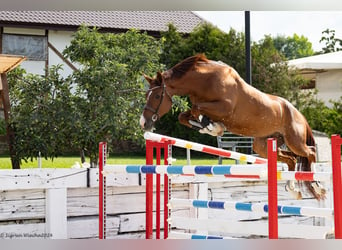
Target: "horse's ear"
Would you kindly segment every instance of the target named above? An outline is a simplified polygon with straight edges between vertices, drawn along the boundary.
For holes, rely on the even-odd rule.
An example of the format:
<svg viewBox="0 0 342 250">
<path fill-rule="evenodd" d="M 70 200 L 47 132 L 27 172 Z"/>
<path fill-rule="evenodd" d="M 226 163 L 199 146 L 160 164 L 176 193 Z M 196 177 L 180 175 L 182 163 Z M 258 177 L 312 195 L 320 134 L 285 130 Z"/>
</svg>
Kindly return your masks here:
<svg viewBox="0 0 342 250">
<path fill-rule="evenodd" d="M 162 73 L 158 71 L 157 74 L 157 80 L 160 86 L 163 82 L 163 78 Z"/>
<path fill-rule="evenodd" d="M 153 79 L 153 78 L 150 77 L 144 74 L 143 75 L 144 77 L 151 86 Z"/>
</svg>

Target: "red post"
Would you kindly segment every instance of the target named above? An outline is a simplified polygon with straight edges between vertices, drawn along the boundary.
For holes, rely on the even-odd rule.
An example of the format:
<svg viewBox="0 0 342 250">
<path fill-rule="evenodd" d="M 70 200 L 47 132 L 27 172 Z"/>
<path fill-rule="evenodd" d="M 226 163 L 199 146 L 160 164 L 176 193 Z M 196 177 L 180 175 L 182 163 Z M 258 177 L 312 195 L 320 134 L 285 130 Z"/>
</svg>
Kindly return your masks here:
<svg viewBox="0 0 342 250">
<path fill-rule="evenodd" d="M 331 139 L 332 149 L 332 164 L 333 186 L 334 209 L 334 211 L 335 238 L 338 239 L 342 239 L 342 197 L 341 164 L 341 148 L 342 140 L 340 136 L 338 135 L 332 135 Z"/>
<path fill-rule="evenodd" d="M 106 187 L 105 178 L 103 174 L 103 169 L 105 164 L 106 158 L 106 143 L 104 142 L 100 142 L 99 145 L 99 239 L 105 239 L 106 237 Z"/>
<path fill-rule="evenodd" d="M 146 239 L 152 239 L 153 237 L 153 174 L 146 174 Z M 152 165 L 153 163 L 153 150 L 152 141 L 148 140 L 146 140 L 146 164 L 148 165 Z"/>
<path fill-rule="evenodd" d="M 168 223 L 169 211 L 168 205 L 170 192 L 169 194 L 169 179 L 167 174 L 164 174 L 164 239 L 167 239 L 168 237 L 169 227 Z M 167 165 L 171 165 L 168 161 L 169 153 L 172 154 L 169 151 L 169 141 L 164 143 L 164 164 Z"/>
<path fill-rule="evenodd" d="M 160 178 L 160 174 L 156 174 L 156 239 L 160 239 L 161 220 L 161 209 L 160 205 L 161 199 L 161 194 L 160 189 L 161 185 Z M 161 161 L 161 147 L 158 145 L 156 148 L 156 164 L 159 165 L 160 165 Z"/>
<path fill-rule="evenodd" d="M 269 226 L 269 239 L 278 239 L 278 208 L 277 185 L 277 142 L 275 139 L 269 138 L 267 144 L 268 142 L 268 204 Z"/>
</svg>

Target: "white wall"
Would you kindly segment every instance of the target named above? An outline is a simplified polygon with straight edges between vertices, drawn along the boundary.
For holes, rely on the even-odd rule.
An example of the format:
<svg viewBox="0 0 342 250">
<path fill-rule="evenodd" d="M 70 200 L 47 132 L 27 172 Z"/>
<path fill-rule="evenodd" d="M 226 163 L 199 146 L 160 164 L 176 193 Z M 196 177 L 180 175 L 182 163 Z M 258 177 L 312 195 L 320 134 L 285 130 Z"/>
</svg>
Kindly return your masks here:
<svg viewBox="0 0 342 250">
<path fill-rule="evenodd" d="M 61 54 L 65 48 L 69 45 L 72 39 L 72 34 L 73 36 L 74 32 L 68 31 L 61 31 L 49 30 L 49 41 Z M 65 77 L 71 74 L 72 74 L 73 70 L 66 64 L 65 64 L 61 58 L 57 56 L 55 52 L 50 49 L 49 50 L 49 66 L 53 65 L 62 64 L 63 66 L 63 72 L 60 72 L 63 77 Z M 74 66 L 78 67 L 78 65 L 74 63 Z"/>
<path fill-rule="evenodd" d="M 326 104 L 326 105 L 330 107 L 332 106 L 330 102 L 328 101 L 331 99 L 337 100 L 341 97 L 342 93 L 342 69 L 338 69 L 336 70 L 330 70 L 326 72 L 320 73 L 317 74 L 316 79 L 316 87 L 318 90 L 318 98 L 323 100 Z"/>
</svg>

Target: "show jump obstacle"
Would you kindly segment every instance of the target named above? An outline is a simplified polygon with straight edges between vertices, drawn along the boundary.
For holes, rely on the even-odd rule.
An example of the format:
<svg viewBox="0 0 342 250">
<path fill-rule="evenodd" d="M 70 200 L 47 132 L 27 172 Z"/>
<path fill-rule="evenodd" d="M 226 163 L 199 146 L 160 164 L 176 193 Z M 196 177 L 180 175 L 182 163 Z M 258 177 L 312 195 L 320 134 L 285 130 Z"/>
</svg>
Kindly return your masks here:
<svg viewBox="0 0 342 250">
<path fill-rule="evenodd" d="M 270 239 L 278 239 L 278 214 L 284 214 L 327 217 L 334 216 L 335 239 L 342 239 L 342 201 L 341 162 L 341 148 L 342 140 L 339 135 L 333 135 L 331 139 L 332 149 L 332 167 L 333 189 L 334 209 L 287 206 L 278 206 L 277 180 L 286 180 L 325 181 L 330 180 L 331 173 L 277 171 L 277 149 L 276 140 L 268 139 L 268 159 L 238 153 L 162 135 L 146 132 L 144 136 L 146 140 L 146 165 L 124 165 L 106 166 L 106 143 L 100 143 L 99 152 L 99 239 L 106 239 L 106 196 L 105 189 L 106 175 L 112 173 L 146 174 L 146 239 L 153 239 L 153 175 L 156 175 L 156 238 L 160 240 L 161 218 L 161 212 L 160 208 L 161 200 L 160 189 L 161 185 L 160 174 L 164 174 L 164 239 L 168 238 L 170 230 L 168 219 L 170 215 L 170 207 L 181 206 L 249 211 L 261 211 L 268 215 L 268 234 Z M 268 204 L 213 201 L 172 199 L 171 196 L 169 175 L 217 175 L 226 178 L 246 178 L 268 180 Z M 172 146 L 180 147 L 237 160 L 247 161 L 253 165 L 235 165 L 227 166 L 223 165 L 211 166 L 170 166 L 168 157 L 171 156 Z M 210 239 L 216 239 L 225 237 L 205 236 L 199 236 L 193 235 L 189 238 Z M 164 165 L 161 165 L 161 150 L 164 150 Z M 153 165 L 154 148 L 156 153 L 156 165 Z"/>
</svg>

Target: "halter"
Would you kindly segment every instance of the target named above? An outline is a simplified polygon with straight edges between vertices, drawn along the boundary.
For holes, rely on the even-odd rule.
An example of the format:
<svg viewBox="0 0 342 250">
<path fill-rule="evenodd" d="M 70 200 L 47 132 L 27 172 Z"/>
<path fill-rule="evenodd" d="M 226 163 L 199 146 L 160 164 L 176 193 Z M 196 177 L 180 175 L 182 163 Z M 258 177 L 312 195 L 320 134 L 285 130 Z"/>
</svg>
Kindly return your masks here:
<svg viewBox="0 0 342 250">
<path fill-rule="evenodd" d="M 164 82 L 161 86 L 157 86 L 150 89 L 148 90 L 151 91 L 151 95 L 153 91 L 153 90 L 163 87 L 162 95 L 161 96 L 160 101 L 156 109 L 153 108 L 147 105 L 147 102 L 145 106 L 144 105 L 144 110 L 148 110 L 152 112 L 153 113 L 152 118 L 151 118 L 153 122 L 157 121 L 159 119 L 160 115 L 158 114 L 159 110 L 164 98 L 165 94 L 165 92 L 170 99 L 172 104 L 172 98 L 171 96 L 166 89 L 166 86 Z"/>
</svg>

